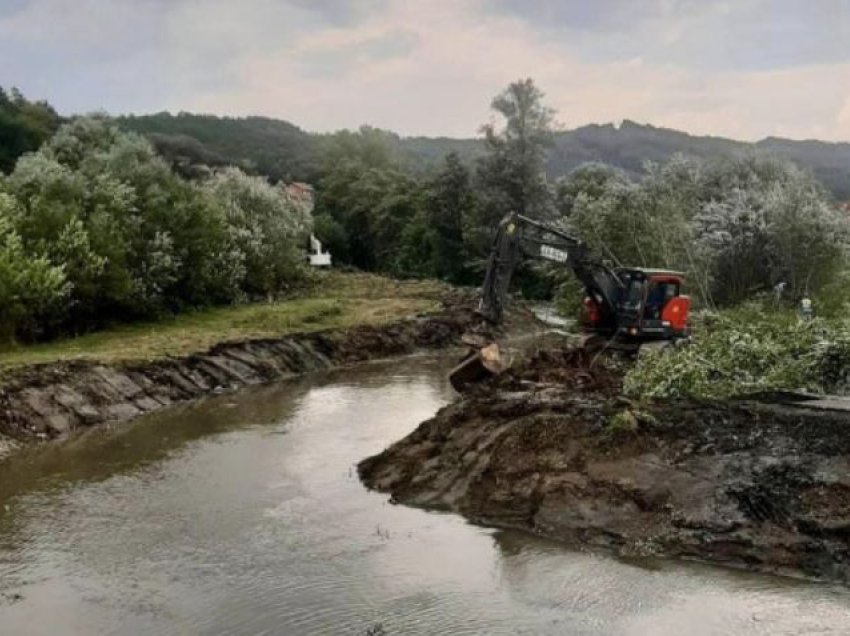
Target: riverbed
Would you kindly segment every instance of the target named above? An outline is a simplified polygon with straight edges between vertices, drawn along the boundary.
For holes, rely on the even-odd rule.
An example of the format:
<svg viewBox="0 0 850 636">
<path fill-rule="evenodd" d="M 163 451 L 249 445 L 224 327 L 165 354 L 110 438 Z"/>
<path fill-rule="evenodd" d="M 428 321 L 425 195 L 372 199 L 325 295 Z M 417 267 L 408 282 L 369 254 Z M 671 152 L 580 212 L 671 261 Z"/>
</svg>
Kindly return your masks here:
<svg viewBox="0 0 850 636">
<path fill-rule="evenodd" d="M 354 464 L 404 436 L 453 397 L 445 376 L 453 360 L 431 356 L 362 365 L 228 394 L 74 437 L 68 442 L 30 449 L 0 467 L 0 634 L 773 634 L 850 633 L 850 591 L 840 586 L 799 582 L 697 565 L 659 561 L 624 562 L 603 554 L 579 552 L 529 535 L 472 526 L 457 516 L 392 505 L 384 495 L 368 492 L 358 481 Z"/>
</svg>

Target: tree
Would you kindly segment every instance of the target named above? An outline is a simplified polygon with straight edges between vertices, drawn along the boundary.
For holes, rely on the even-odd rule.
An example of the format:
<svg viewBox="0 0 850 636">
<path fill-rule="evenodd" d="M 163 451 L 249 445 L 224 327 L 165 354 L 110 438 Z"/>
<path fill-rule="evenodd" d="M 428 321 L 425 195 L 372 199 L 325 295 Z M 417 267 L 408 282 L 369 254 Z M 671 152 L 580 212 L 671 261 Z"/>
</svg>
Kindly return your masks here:
<svg viewBox="0 0 850 636">
<path fill-rule="evenodd" d="M 205 185 L 207 190 L 223 207 L 233 246 L 241 253 L 244 264 L 244 279 L 241 287 L 251 296 L 268 296 L 283 290 L 301 277 L 305 246 L 312 227 L 312 219 L 308 211 L 296 205 L 277 188 L 269 184 L 264 178 L 248 176 L 237 168 L 229 168 L 216 174 Z"/>
<path fill-rule="evenodd" d="M 51 312 L 64 301 L 70 289 L 61 266 L 54 266 L 47 258 L 27 251 L 20 236 L 14 229 L 14 220 L 18 215 L 17 204 L 10 195 L 0 192 L 0 341 L 4 344 L 10 344 L 19 333 L 31 334 L 38 331 L 38 319 Z"/>
<path fill-rule="evenodd" d="M 60 125 L 61 119 L 54 109 L 46 102 L 30 102 L 15 88 L 9 94 L 0 87 L 0 172 L 11 172 L 18 158 L 25 153 L 35 151 L 53 134 Z"/>
<path fill-rule="evenodd" d="M 4 230 L 9 262 L 22 254 L 58 269 L 67 285 L 60 302 L 52 304 L 50 312 L 38 310 L 37 329 L 28 329 L 29 333 L 49 336 L 62 331 L 77 333 L 118 320 L 134 320 L 216 303 L 234 302 L 248 296 L 269 296 L 286 288 L 303 274 L 303 250 L 311 222 L 310 213 L 261 177 L 249 177 L 235 168 L 220 171 L 201 184 L 180 178 L 141 135 L 120 131 L 108 117 L 96 116 L 76 119 L 64 125 L 40 150 L 20 158 L 12 174 L 0 181 L 0 187 L 15 204 L 7 209 L 8 231 Z"/>
<path fill-rule="evenodd" d="M 831 204 L 823 188 L 810 175 L 791 164 L 770 158 L 751 156 L 706 162 L 675 156 L 664 164 L 646 164 L 644 177 L 638 184 L 608 173 L 601 166 L 576 173 L 559 182 L 559 208 L 565 215 L 562 220 L 603 257 L 617 264 L 673 268 L 687 272 L 692 292 L 705 304 L 735 304 L 782 281 L 788 283 L 789 297 L 815 293 L 835 278 L 844 265 L 848 239 L 848 220 Z"/>
<path fill-rule="evenodd" d="M 582 195 L 591 199 L 600 199 L 610 191 L 612 182 L 622 185 L 630 183 L 625 173 L 615 167 L 599 162 L 588 162 L 579 166 L 565 176 L 558 179 L 555 185 L 555 207 L 559 216 L 568 217 L 572 214 L 578 196 Z"/>
<path fill-rule="evenodd" d="M 342 131 L 324 139 L 322 161 L 325 173 L 318 183 L 315 215 L 334 221 L 342 231 L 334 230 L 337 237 L 346 236 L 348 246 L 337 255 L 339 260 L 363 269 L 398 273 L 401 266 L 399 251 L 405 227 L 414 220 L 420 204 L 421 186 L 415 179 L 401 169 L 403 162 L 395 147 L 398 137 L 378 129 L 363 127 L 358 132 Z M 332 226 L 327 220 L 323 220 L 324 230 L 330 230 Z"/>
<path fill-rule="evenodd" d="M 792 298 L 815 293 L 834 278 L 837 271 L 844 266 L 848 240 L 848 219 L 835 209 L 823 188 L 811 175 L 792 164 L 771 158 L 749 156 L 713 162 L 706 171 L 699 211 L 694 220 L 699 244 L 712 268 L 712 290 L 717 301 L 731 304 L 746 298 L 756 290 L 764 290 L 781 281 L 788 283 L 788 296 Z"/>
<path fill-rule="evenodd" d="M 457 153 L 450 153 L 445 159 L 441 171 L 427 184 L 424 207 L 425 213 L 425 221 L 429 230 L 429 241 L 431 249 L 429 271 L 435 276 L 456 283 L 467 282 L 466 262 L 468 258 L 464 240 L 464 228 L 473 222 L 473 216 L 475 209 L 475 194 L 472 189 L 469 171 L 462 163 Z"/>
<path fill-rule="evenodd" d="M 543 104 L 544 95 L 530 78 L 514 82 L 494 99 L 490 107 L 504 119 L 504 125 L 500 130 L 491 122 L 482 127 L 488 154 L 479 161 L 478 176 L 486 195 L 482 225 L 492 226 L 506 213 L 513 211 L 534 217 L 548 216 L 551 211 L 552 198 L 545 176 L 546 150 L 553 145 L 554 123 L 554 111 Z"/>
</svg>

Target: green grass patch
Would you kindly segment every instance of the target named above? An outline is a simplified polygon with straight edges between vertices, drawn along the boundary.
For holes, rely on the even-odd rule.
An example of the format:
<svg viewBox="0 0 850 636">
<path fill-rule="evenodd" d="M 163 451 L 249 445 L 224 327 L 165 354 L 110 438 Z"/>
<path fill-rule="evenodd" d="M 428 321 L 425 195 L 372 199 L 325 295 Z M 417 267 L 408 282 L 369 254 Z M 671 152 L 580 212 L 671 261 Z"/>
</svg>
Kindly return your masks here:
<svg viewBox="0 0 850 636">
<path fill-rule="evenodd" d="M 310 284 L 290 298 L 269 302 L 215 308 L 182 314 L 155 322 L 124 325 L 74 338 L 64 339 L 42 344 L 15 347 L 0 354 L 0 369 L 65 360 L 83 359 L 110 362 L 151 360 L 171 356 L 181 356 L 203 351 L 220 342 L 281 337 L 290 334 L 389 322 L 418 313 L 437 310 L 445 286 L 433 281 L 398 281 L 367 274 L 345 274 L 337 272 L 322 272 L 313 274 Z"/>
</svg>

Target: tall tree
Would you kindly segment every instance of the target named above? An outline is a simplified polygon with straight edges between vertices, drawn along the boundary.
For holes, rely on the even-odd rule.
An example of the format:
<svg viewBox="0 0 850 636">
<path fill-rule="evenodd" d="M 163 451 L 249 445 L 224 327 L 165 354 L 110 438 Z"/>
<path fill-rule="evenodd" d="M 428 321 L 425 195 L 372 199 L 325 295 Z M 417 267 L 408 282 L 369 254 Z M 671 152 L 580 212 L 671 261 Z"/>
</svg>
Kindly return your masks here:
<svg viewBox="0 0 850 636">
<path fill-rule="evenodd" d="M 536 87 L 532 79 L 528 78 L 513 83 L 493 99 L 491 108 L 505 120 L 499 129 L 493 121 L 482 128 L 488 153 L 479 161 L 478 176 L 486 196 L 483 223 L 489 226 L 510 210 L 526 215 L 539 217 L 548 215 L 552 206 L 552 197 L 544 172 L 547 149 L 552 146 L 554 133 L 554 111 L 543 104 L 544 93 Z"/>
<path fill-rule="evenodd" d="M 428 185 L 425 207 L 431 232 L 433 273 L 439 277 L 458 283 L 464 282 L 465 272 L 466 250 L 464 244 L 464 226 L 469 223 L 475 207 L 475 196 L 471 187 L 469 171 L 463 164 L 458 154 L 451 152 L 445 159 L 443 168 Z"/>
<path fill-rule="evenodd" d="M 414 217 L 418 208 L 418 183 L 402 169 L 402 160 L 395 146 L 397 138 L 389 132 L 362 126 L 358 132 L 340 131 L 323 139 L 322 164 L 324 174 L 318 183 L 315 215 L 322 218 L 320 239 L 327 240 L 331 237 L 324 232 L 332 231 L 336 238 L 346 236 L 348 244 L 344 250 L 335 252 L 337 260 L 368 270 L 394 271 L 397 258 L 397 250 L 403 229 Z"/>
</svg>

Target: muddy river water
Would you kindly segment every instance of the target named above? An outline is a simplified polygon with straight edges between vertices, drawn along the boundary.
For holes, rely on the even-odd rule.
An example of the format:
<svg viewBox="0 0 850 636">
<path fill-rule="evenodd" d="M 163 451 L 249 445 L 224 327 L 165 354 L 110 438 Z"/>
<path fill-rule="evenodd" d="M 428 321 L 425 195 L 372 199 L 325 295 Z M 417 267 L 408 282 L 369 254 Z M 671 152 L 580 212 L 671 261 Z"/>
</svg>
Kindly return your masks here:
<svg viewBox="0 0 850 636">
<path fill-rule="evenodd" d="M 850 591 L 843 588 L 670 562 L 623 562 L 606 555 L 583 553 L 527 535 L 472 526 L 456 516 L 390 505 L 383 495 L 366 492 L 357 479 L 354 464 L 410 431 L 453 397 L 444 378 L 449 361 L 436 357 L 422 357 L 337 371 L 222 396 L 28 453 L 0 467 L 0 634 L 374 634 L 765 634 L 850 634 Z"/>
</svg>

